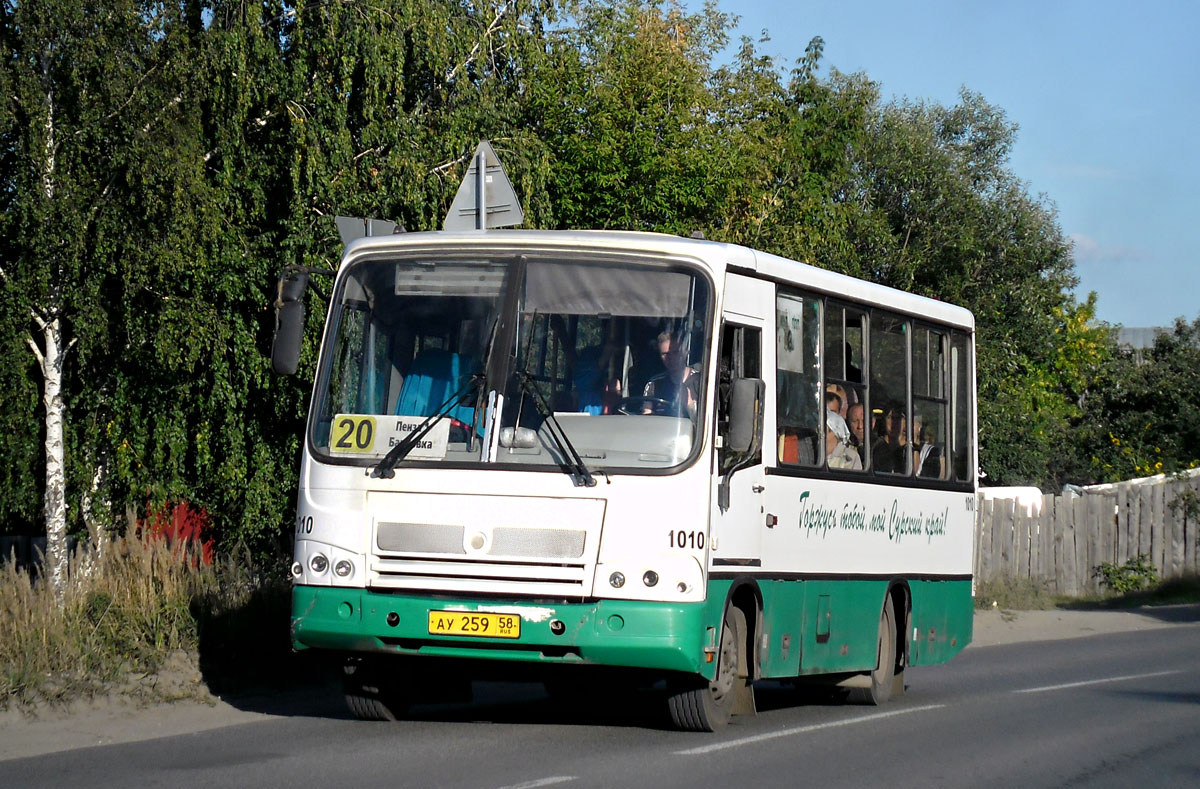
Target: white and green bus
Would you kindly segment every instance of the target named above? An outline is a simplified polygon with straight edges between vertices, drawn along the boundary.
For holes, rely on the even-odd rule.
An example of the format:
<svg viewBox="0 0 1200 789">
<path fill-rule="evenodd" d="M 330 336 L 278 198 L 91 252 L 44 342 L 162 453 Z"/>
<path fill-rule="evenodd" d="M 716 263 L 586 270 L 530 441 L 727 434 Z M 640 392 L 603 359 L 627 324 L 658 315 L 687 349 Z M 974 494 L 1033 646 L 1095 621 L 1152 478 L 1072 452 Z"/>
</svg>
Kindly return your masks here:
<svg viewBox="0 0 1200 789">
<path fill-rule="evenodd" d="M 292 637 L 296 649 L 332 650 L 344 656 L 347 701 L 358 718 L 393 719 L 415 703 L 486 677 L 538 677 L 550 686 L 650 682 L 663 691 L 676 726 L 711 731 L 734 714 L 753 713 L 753 682 L 770 679 L 826 682 L 873 704 L 903 692 L 906 667 L 947 661 L 971 640 L 976 447 L 972 316 L 967 310 L 735 245 L 649 233 L 491 230 L 363 237 L 347 245 L 333 288 L 303 452 L 294 547 Z"/>
</svg>

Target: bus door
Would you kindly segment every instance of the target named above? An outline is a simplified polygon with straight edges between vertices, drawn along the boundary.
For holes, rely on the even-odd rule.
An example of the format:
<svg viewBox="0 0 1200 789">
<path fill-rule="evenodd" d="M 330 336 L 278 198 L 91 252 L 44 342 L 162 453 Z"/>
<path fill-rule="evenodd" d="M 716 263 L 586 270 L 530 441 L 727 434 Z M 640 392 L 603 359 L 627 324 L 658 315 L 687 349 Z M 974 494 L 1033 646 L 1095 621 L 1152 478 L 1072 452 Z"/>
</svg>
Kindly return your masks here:
<svg viewBox="0 0 1200 789">
<path fill-rule="evenodd" d="M 715 572 L 736 572 L 738 568 L 753 568 L 761 566 L 761 543 L 764 524 L 764 505 L 765 475 L 761 442 L 748 453 L 734 452 L 724 446 L 723 438 L 728 426 L 728 415 L 730 383 L 734 378 L 762 378 L 765 367 L 763 333 L 771 324 L 767 317 L 773 315 L 774 286 L 770 283 L 730 273 L 727 277 L 718 357 L 717 418 L 718 446 L 712 483 L 712 563 Z M 767 419 L 772 412 L 770 402 L 763 402 L 763 412 Z M 728 497 L 722 496 L 720 487 L 728 484 Z M 772 435 L 773 426 L 764 425 L 767 435 Z M 769 386 L 766 397 L 771 398 Z"/>
</svg>

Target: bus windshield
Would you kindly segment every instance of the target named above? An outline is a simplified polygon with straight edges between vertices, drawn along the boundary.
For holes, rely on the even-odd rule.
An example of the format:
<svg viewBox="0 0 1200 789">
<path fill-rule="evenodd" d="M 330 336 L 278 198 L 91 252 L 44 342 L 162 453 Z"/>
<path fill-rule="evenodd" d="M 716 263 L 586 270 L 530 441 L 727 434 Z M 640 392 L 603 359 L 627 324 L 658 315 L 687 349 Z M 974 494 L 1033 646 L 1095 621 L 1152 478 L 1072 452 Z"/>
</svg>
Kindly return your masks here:
<svg viewBox="0 0 1200 789">
<path fill-rule="evenodd" d="M 570 255 L 505 251 L 492 254 L 417 253 L 361 260 L 350 265 L 335 294 L 310 434 L 315 455 L 328 462 L 373 465 L 415 430 L 429 429 L 405 454 L 402 463 L 508 464 L 556 469 L 571 464 L 575 451 L 588 468 L 632 472 L 675 467 L 692 457 L 699 442 L 712 303 L 709 280 L 680 263 L 634 260 L 616 255 Z M 492 414 L 496 440 L 487 442 L 489 392 L 503 405 Z M 569 451 L 553 434 L 565 432 Z"/>
</svg>

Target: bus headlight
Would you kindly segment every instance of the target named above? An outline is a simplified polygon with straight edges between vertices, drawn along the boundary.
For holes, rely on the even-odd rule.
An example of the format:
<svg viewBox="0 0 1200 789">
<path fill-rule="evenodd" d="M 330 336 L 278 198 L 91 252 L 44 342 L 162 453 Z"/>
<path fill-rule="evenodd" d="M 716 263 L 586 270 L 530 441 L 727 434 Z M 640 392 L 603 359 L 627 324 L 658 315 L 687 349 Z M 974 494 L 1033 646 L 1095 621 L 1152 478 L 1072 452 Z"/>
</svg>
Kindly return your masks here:
<svg viewBox="0 0 1200 789">
<path fill-rule="evenodd" d="M 316 553 L 310 558 L 309 567 L 316 574 L 323 574 L 328 568 L 329 562 L 326 556 L 320 553 Z"/>
<path fill-rule="evenodd" d="M 353 573 L 353 565 L 348 559 L 341 559 L 334 564 L 334 573 L 338 576 L 343 578 L 347 577 Z"/>
<path fill-rule="evenodd" d="M 625 582 L 625 576 L 620 572 L 613 572 L 609 578 L 610 585 L 615 588 L 620 588 L 624 586 Z"/>
<path fill-rule="evenodd" d="M 645 586 L 650 587 L 656 586 L 659 580 L 659 574 L 653 570 L 647 570 L 643 576 L 643 582 Z"/>
</svg>

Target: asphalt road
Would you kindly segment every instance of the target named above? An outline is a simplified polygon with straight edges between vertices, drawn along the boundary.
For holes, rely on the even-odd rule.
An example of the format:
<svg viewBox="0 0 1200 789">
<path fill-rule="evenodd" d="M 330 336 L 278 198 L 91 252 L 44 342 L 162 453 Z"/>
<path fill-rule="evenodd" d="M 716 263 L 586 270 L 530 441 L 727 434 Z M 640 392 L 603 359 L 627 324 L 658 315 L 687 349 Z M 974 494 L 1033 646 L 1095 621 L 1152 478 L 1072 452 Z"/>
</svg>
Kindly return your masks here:
<svg viewBox="0 0 1200 789">
<path fill-rule="evenodd" d="M 713 735 L 670 732 L 657 697 L 648 693 L 622 697 L 609 694 L 603 711 L 583 713 L 557 706 L 534 685 L 482 685 L 470 705 L 418 707 L 418 719 L 391 725 L 350 721 L 332 695 L 315 696 L 289 716 L 132 743 L 88 748 L 0 762 L 0 787 L 43 786 L 316 786 L 575 787 L 844 786 L 1054 786 L 1200 786 L 1200 624 L 1183 624 L 1160 630 L 1109 634 L 1066 640 L 970 648 L 947 665 L 909 670 L 907 695 L 877 708 L 807 702 L 781 686 L 765 684 L 758 688 L 759 714 Z"/>
</svg>

